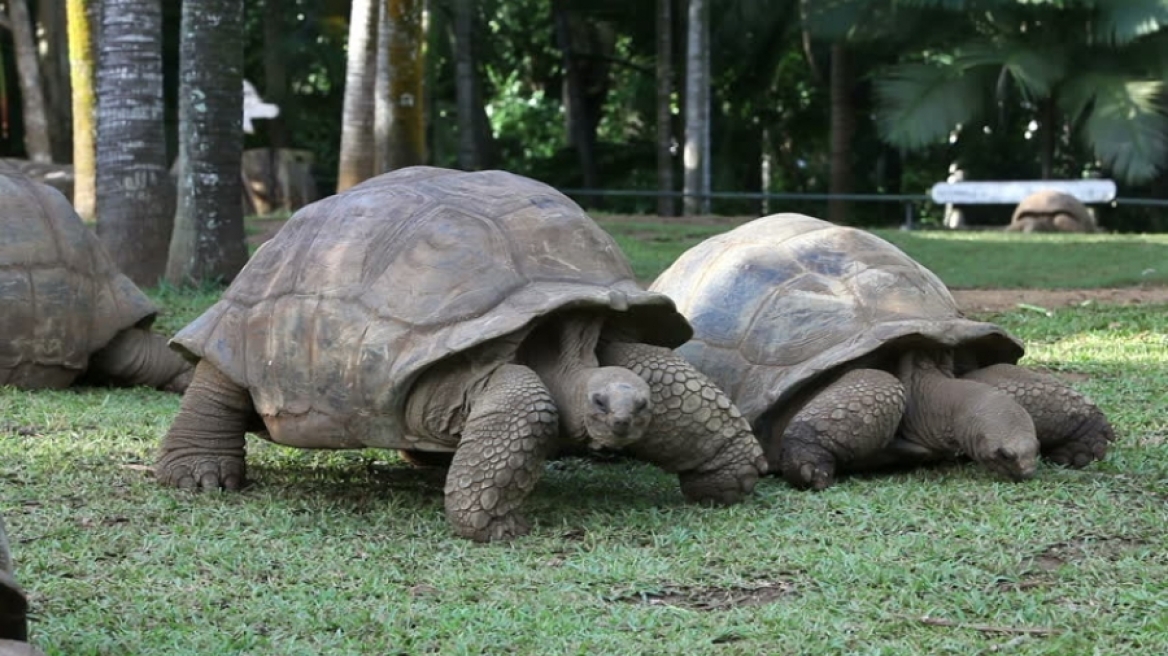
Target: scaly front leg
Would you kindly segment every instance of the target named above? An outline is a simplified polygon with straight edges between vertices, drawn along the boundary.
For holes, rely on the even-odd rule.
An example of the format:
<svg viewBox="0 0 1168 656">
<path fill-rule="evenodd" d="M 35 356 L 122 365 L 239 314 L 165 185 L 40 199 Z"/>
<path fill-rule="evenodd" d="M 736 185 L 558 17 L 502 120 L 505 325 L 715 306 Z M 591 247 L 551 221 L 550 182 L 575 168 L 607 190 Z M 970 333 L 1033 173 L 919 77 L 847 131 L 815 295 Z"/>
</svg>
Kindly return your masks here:
<svg viewBox="0 0 1168 656">
<path fill-rule="evenodd" d="M 517 365 L 504 365 L 492 375 L 484 391 L 471 401 L 470 411 L 446 479 L 446 514 L 458 535 L 482 542 L 510 539 L 528 533 L 531 528 L 517 510 L 537 483 L 558 431 L 558 414 L 550 393 L 533 370 Z"/>
<path fill-rule="evenodd" d="M 601 365 L 624 367 L 633 371 L 649 384 L 654 417 L 642 440 L 628 448 L 634 456 L 653 463 L 668 471 L 678 473 L 683 494 L 690 500 L 725 505 L 739 502 L 752 492 L 759 478 L 767 469 L 765 456 L 748 423 L 724 392 L 686 361 L 669 349 L 638 343 L 609 343 L 598 349 Z"/>
</svg>

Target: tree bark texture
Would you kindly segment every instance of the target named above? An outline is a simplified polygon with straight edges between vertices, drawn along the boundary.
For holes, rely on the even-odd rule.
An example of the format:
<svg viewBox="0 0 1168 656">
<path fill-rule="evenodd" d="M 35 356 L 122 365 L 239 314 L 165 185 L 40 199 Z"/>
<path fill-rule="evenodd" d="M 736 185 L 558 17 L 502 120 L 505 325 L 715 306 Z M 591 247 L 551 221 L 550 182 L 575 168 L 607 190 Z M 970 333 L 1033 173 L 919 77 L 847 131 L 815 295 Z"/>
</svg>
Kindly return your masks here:
<svg viewBox="0 0 1168 656">
<path fill-rule="evenodd" d="M 94 112 L 95 104 L 93 83 L 94 59 L 92 21 L 87 0 L 66 0 L 71 74 L 73 121 L 73 149 L 74 181 L 73 205 L 83 219 L 92 220 L 95 215 L 95 169 L 96 165 Z"/>
<path fill-rule="evenodd" d="M 161 0 L 106 0 L 103 9 L 102 32 L 104 38 L 97 85 L 97 143 L 96 198 L 97 232 L 122 272 L 140 286 L 155 286 L 164 274 L 174 215 L 174 192 L 167 165 L 164 121 Z"/>
<path fill-rule="evenodd" d="M 49 133 L 52 149 L 52 162 L 71 162 L 73 154 L 70 78 L 71 70 L 69 58 L 68 24 L 65 4 L 60 2 L 42 2 L 37 3 L 38 21 L 44 31 L 42 39 L 46 47 L 40 55 L 40 67 L 49 123 L 52 127 Z"/>
<path fill-rule="evenodd" d="M 389 156 L 390 152 L 390 132 L 393 114 L 391 97 L 390 82 L 392 67 L 389 56 L 391 28 L 387 6 L 382 2 L 376 2 L 377 22 L 375 54 L 375 78 L 373 88 L 373 107 L 374 161 L 373 174 L 376 175 L 390 170 Z"/>
<path fill-rule="evenodd" d="M 242 100 L 243 31 L 242 20 L 242 0 L 185 0 L 183 4 L 180 52 L 179 158 L 182 162 L 178 177 L 178 203 L 166 277 L 171 284 L 181 285 L 210 280 L 231 281 L 247 260 L 241 201 Z"/>
<path fill-rule="evenodd" d="M 854 104 L 852 98 L 853 78 L 850 54 L 843 44 L 837 43 L 831 47 L 830 78 L 830 167 L 829 194 L 848 194 L 853 192 L 852 144 L 856 121 Z M 850 201 L 831 199 L 828 205 L 828 220 L 839 225 L 848 223 L 850 211 Z"/>
<path fill-rule="evenodd" d="M 375 3 L 385 0 L 353 0 L 350 18 L 344 97 L 342 115 L 342 128 L 337 187 L 338 193 L 371 177 L 374 173 L 375 159 L 373 132 L 374 114 L 374 87 L 377 19 L 378 13 Z"/>
<path fill-rule="evenodd" d="M 567 129 L 570 144 L 577 149 L 584 187 L 590 189 L 595 188 L 597 181 L 593 135 L 589 133 L 588 109 L 585 100 L 580 64 L 573 47 L 571 19 L 567 5 L 563 0 L 555 0 L 553 4 L 553 18 L 557 43 L 562 53 L 562 62 L 565 88 Z"/>
<path fill-rule="evenodd" d="M 388 52 L 391 115 L 389 129 L 388 170 L 423 164 L 427 160 L 424 90 L 424 77 L 425 63 L 423 46 L 425 42 L 424 15 L 424 0 L 384 0 L 383 10 L 388 12 L 389 33 Z"/>
<path fill-rule="evenodd" d="M 479 170 L 487 168 L 487 154 L 489 134 L 482 98 L 481 85 L 477 62 L 477 51 L 475 33 L 477 6 L 474 0 L 453 0 L 453 46 L 455 66 L 456 99 L 459 143 L 458 158 L 460 168 L 467 170 Z M 488 131 L 484 136 L 484 126 Z"/>
<path fill-rule="evenodd" d="M 28 158 L 37 162 L 52 162 L 52 157 L 45 101 L 41 82 L 40 69 L 32 25 L 26 0 L 8 0 L 8 6 L 22 98 L 24 137 L 24 142 Z"/>
<path fill-rule="evenodd" d="M 706 132 L 706 125 L 709 119 L 709 82 L 705 60 L 708 55 L 706 22 L 708 18 L 706 0 L 688 0 L 685 117 L 685 140 L 683 156 L 684 176 L 683 184 L 685 196 L 682 209 L 686 215 L 698 214 L 703 206 L 704 178 L 704 163 L 708 158 Z"/>
<path fill-rule="evenodd" d="M 657 184 L 659 192 L 663 194 L 671 194 L 674 190 L 672 149 L 673 145 L 672 113 L 673 77 L 672 54 L 672 0 L 657 0 L 656 45 L 656 92 Z M 674 216 L 676 212 L 676 202 L 672 195 L 662 195 L 658 197 L 657 212 L 659 216 L 668 217 Z"/>
</svg>

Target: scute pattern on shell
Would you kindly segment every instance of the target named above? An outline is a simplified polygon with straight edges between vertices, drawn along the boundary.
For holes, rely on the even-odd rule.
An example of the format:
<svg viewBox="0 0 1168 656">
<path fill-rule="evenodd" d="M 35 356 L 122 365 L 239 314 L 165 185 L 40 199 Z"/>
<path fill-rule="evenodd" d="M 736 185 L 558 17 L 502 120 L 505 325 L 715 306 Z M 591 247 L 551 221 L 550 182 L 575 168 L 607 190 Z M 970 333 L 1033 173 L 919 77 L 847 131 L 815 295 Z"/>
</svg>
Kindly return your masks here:
<svg viewBox="0 0 1168 656">
<path fill-rule="evenodd" d="M 777 214 L 756 220 L 705 241 L 686 252 L 654 282 L 650 289 L 671 296 L 694 327 L 695 337 L 677 351 L 727 392 L 751 423 L 777 403 L 782 403 L 818 375 L 891 344 L 908 340 L 960 347 L 981 365 L 1017 361 L 1023 351 L 1021 344 L 998 326 L 964 319 L 942 280 L 886 241 L 864 231 L 797 214 Z"/>
<path fill-rule="evenodd" d="M 274 441 L 296 446 L 299 434 L 325 435 L 336 448 L 381 447 L 448 451 L 456 445 L 428 443 L 402 434 L 404 401 L 414 380 L 426 368 L 444 358 L 521 329 L 554 310 L 573 308 L 610 309 L 614 328 L 635 327 L 643 342 L 672 347 L 690 338 L 691 330 L 666 296 L 641 290 L 617 244 L 572 201 L 543 183 L 500 171 L 468 173 L 428 167 L 413 167 L 377 177 L 301 210 L 255 254 L 220 301 L 171 340 L 190 359 L 206 358 L 236 383 L 249 389 Z"/>
<path fill-rule="evenodd" d="M 0 241 L 0 299 L 4 309 L 0 318 L 0 383 L 32 387 L 65 387 L 86 368 L 90 355 L 108 344 L 117 333 L 134 325 L 148 326 L 157 313 L 156 307 L 127 277 L 120 273 L 93 231 L 86 227 L 67 200 L 58 191 L 17 174 L 0 172 L 0 222 L 3 226 L 3 237 Z"/>
</svg>

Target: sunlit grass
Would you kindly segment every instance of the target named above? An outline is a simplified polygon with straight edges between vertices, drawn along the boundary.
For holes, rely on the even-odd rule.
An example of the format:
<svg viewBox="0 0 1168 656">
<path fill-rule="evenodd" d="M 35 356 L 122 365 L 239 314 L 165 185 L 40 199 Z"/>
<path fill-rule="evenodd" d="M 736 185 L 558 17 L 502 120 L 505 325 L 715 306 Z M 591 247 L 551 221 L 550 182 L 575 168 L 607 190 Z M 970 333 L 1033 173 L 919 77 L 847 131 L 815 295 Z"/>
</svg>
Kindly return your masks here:
<svg viewBox="0 0 1168 656">
<path fill-rule="evenodd" d="M 1107 307 L 1091 304 L 1043 313 L 1023 310 L 983 316 L 1018 334 L 1029 346 L 1024 364 L 1052 370 L 1095 399 L 1114 422 L 1120 438 L 1108 460 L 1077 472 L 1043 465 L 1035 479 L 1019 485 L 998 480 L 976 466 L 960 465 L 845 480 L 823 493 L 799 492 L 768 478 L 747 503 L 722 510 L 686 505 L 673 477 L 635 461 L 601 464 L 572 459 L 550 464 L 525 509 L 535 532 L 511 545 L 477 545 L 452 537 L 442 513 L 442 482 L 382 451 L 315 452 L 283 448 L 249 437 L 249 466 L 256 483 L 240 494 L 186 494 L 157 486 L 146 470 L 180 400 L 152 390 L 83 389 L 33 393 L 0 388 L 0 510 L 9 522 L 20 579 L 31 593 L 34 641 L 53 655 L 360 654 L 896 654 L 987 653 L 1143 655 L 1168 652 L 1168 549 L 1168 306 Z M 159 329 L 174 331 L 216 300 L 218 289 L 153 291 L 164 308 Z M 645 239 L 645 251 L 629 250 L 639 272 L 649 270 L 659 244 Z M 970 237 L 909 240 L 946 249 Z"/>
</svg>

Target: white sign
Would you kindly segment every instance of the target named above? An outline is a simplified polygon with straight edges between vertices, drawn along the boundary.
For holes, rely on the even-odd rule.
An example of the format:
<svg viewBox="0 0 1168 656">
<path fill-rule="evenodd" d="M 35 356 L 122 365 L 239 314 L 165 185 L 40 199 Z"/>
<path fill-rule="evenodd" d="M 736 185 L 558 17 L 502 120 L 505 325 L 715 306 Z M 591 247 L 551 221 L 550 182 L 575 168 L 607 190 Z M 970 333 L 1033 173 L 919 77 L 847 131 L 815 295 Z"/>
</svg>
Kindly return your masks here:
<svg viewBox="0 0 1168 656">
<path fill-rule="evenodd" d="M 933 202 L 941 204 L 1015 204 L 1035 192 L 1046 189 L 1056 190 L 1073 196 L 1084 203 L 1108 203 L 1116 197 L 1116 186 L 1114 181 L 1098 179 L 1078 180 L 979 181 L 971 181 L 936 183 L 929 192 Z"/>
</svg>

